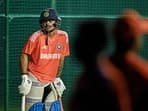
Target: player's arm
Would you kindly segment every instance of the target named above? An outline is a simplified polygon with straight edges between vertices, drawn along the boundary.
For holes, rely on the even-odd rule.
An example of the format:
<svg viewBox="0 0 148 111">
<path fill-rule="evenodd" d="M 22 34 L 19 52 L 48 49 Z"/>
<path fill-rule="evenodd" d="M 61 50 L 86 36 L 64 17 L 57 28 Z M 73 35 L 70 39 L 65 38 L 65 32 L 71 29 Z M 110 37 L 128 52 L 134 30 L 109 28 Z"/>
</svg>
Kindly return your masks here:
<svg viewBox="0 0 148 111">
<path fill-rule="evenodd" d="M 59 77 L 61 74 L 63 69 L 64 63 L 64 56 L 62 56 L 60 60 L 60 61 L 57 73 L 57 77 Z"/>
<path fill-rule="evenodd" d="M 22 53 L 20 59 L 21 71 L 22 75 L 21 78 L 22 76 L 22 81 L 20 85 L 18 86 L 19 90 L 19 93 L 23 95 L 27 95 L 30 91 L 31 89 L 32 83 L 33 82 L 29 79 L 28 74 L 27 68 L 28 70 L 29 56 L 26 54 Z"/>
<path fill-rule="evenodd" d="M 28 73 L 27 68 L 28 70 L 29 57 L 30 56 L 24 53 L 22 53 L 20 58 L 21 72 L 23 74 L 27 74 Z"/>
<path fill-rule="evenodd" d="M 30 92 L 32 84 L 32 82 L 28 75 L 28 67 L 30 59 L 30 55 L 32 52 L 35 46 L 34 43 L 35 45 L 35 39 L 33 39 L 37 36 L 38 36 L 39 33 L 34 33 L 24 45 L 23 50 L 22 48 L 22 52 L 20 58 L 20 67 L 22 75 L 21 74 L 22 80 L 22 81 L 18 88 L 19 88 L 19 93 L 25 95 L 26 95 Z"/>
</svg>

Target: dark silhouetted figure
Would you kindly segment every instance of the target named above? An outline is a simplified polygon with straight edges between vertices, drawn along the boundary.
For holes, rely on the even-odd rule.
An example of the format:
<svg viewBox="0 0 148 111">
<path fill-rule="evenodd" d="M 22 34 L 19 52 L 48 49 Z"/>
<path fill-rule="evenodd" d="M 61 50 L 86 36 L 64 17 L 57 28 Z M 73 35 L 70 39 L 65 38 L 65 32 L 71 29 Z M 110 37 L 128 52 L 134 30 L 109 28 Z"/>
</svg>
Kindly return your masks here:
<svg viewBox="0 0 148 111">
<path fill-rule="evenodd" d="M 114 90 L 111 86 L 111 84 L 101 71 L 99 66 L 98 65 L 98 60 L 99 60 L 104 57 L 104 50 L 106 45 L 107 39 L 106 29 L 105 26 L 104 22 L 98 20 L 94 21 L 86 21 L 79 25 L 79 32 L 77 38 L 75 42 L 76 56 L 80 62 L 81 63 L 83 64 L 84 68 L 82 74 L 76 84 L 76 87 L 73 94 L 69 104 L 70 108 L 69 111 L 119 111 L 119 106 L 115 91 Z"/>
</svg>

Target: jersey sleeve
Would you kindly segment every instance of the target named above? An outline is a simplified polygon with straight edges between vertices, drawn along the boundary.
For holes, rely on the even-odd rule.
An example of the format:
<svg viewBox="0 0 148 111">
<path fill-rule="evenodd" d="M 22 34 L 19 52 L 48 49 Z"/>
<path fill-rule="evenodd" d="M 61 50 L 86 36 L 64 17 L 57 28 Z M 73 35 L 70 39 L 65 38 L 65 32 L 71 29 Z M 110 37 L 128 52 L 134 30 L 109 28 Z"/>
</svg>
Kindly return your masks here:
<svg viewBox="0 0 148 111">
<path fill-rule="evenodd" d="M 25 44 L 22 50 L 22 53 L 29 54 L 29 56 L 32 52 L 34 48 L 34 45 L 32 41 L 30 40 L 28 40 Z"/>
<path fill-rule="evenodd" d="M 36 45 L 36 40 L 39 34 L 39 32 L 34 32 L 36 33 L 33 33 L 27 41 L 22 49 L 22 53 L 29 54 L 30 55 L 33 51 Z"/>
</svg>

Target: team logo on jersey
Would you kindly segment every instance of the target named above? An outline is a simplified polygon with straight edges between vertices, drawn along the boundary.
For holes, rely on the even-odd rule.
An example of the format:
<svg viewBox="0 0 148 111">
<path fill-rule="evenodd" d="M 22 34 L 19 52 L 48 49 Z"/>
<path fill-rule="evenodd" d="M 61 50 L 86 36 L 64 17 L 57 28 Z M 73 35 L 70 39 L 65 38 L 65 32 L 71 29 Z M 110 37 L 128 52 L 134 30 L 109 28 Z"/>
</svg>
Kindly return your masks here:
<svg viewBox="0 0 148 111">
<path fill-rule="evenodd" d="M 61 44 L 57 44 L 56 48 L 59 49 L 63 48 L 62 47 L 62 45 Z"/>
</svg>

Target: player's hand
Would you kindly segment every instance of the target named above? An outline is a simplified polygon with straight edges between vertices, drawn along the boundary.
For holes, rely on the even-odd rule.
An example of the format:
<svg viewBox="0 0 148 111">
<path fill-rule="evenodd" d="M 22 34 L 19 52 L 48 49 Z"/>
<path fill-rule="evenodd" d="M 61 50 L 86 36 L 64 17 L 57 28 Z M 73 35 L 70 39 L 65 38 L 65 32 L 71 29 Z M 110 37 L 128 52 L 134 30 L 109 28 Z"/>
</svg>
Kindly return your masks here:
<svg viewBox="0 0 148 111">
<path fill-rule="evenodd" d="M 22 80 L 21 85 L 18 86 L 19 92 L 19 93 L 23 95 L 27 95 L 30 91 L 31 90 L 32 82 L 28 77 L 28 75 L 22 75 Z"/>
<path fill-rule="evenodd" d="M 62 80 L 63 79 L 59 79 L 61 78 L 59 77 L 55 79 L 54 82 L 53 82 L 55 87 L 57 91 L 59 96 L 61 97 L 64 91 L 65 89 L 66 91 L 66 88 Z"/>
</svg>

